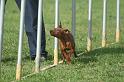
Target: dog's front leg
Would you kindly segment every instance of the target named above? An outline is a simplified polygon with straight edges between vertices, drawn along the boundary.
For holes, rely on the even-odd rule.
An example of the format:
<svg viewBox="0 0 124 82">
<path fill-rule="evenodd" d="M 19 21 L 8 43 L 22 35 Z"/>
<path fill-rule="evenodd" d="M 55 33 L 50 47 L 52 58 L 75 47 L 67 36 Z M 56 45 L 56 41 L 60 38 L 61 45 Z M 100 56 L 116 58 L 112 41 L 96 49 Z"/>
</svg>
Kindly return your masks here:
<svg viewBox="0 0 124 82">
<path fill-rule="evenodd" d="M 70 58 L 73 53 L 74 55 L 74 57 L 78 57 L 74 49 L 71 49 L 70 52 Z"/>
<path fill-rule="evenodd" d="M 71 59 L 69 55 L 71 55 L 65 51 L 64 56 L 66 60 L 66 61 L 69 65 L 71 63 Z"/>
<path fill-rule="evenodd" d="M 61 50 L 62 62 L 63 64 L 65 59 L 64 52 L 65 54 L 64 50 Z"/>
</svg>

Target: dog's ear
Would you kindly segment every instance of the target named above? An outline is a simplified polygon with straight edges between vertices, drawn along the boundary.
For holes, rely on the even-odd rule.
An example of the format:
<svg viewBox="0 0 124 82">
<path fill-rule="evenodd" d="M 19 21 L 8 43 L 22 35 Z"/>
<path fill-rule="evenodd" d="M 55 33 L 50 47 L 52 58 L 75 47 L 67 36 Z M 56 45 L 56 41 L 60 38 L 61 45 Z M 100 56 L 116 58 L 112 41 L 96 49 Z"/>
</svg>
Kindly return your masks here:
<svg viewBox="0 0 124 82">
<path fill-rule="evenodd" d="M 62 30 L 66 33 L 67 33 L 71 32 L 67 29 Z"/>
<path fill-rule="evenodd" d="M 58 27 L 61 28 L 62 28 L 61 21 L 60 22 L 60 23 Z"/>
</svg>

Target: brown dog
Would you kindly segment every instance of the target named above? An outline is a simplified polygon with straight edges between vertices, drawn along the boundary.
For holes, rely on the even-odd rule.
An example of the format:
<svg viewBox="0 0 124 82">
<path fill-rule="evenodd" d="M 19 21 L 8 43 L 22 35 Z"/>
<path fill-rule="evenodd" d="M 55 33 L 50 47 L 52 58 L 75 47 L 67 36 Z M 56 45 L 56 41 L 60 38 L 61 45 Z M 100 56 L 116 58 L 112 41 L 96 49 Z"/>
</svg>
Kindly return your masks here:
<svg viewBox="0 0 124 82">
<path fill-rule="evenodd" d="M 60 47 L 63 58 L 63 62 L 66 58 L 67 63 L 70 64 L 71 62 L 71 58 L 72 54 L 76 55 L 74 56 L 77 57 L 75 51 L 75 44 L 74 39 L 71 33 L 68 29 L 63 29 L 61 25 L 59 25 L 59 27 L 53 29 L 55 30 L 50 30 L 51 37 L 52 36 L 53 36 L 59 39 L 60 41 Z"/>
</svg>

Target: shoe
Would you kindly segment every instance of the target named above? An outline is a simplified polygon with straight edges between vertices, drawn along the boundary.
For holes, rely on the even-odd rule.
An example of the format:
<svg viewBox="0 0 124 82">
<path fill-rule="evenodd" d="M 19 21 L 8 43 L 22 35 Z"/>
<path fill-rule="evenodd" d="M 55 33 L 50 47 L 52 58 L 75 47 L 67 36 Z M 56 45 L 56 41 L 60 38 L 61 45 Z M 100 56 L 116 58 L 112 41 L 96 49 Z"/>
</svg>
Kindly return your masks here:
<svg viewBox="0 0 124 82">
<path fill-rule="evenodd" d="M 41 60 L 44 60 L 42 61 L 47 60 L 48 54 L 48 52 L 46 50 L 45 52 L 41 54 Z"/>
<path fill-rule="evenodd" d="M 35 59 L 35 57 L 31 57 L 31 60 L 34 61 Z"/>
<path fill-rule="evenodd" d="M 45 52 L 41 54 L 41 61 L 43 61 L 47 60 L 48 52 L 46 50 Z M 31 60 L 34 61 L 36 57 L 35 55 L 31 57 Z"/>
<path fill-rule="evenodd" d="M 42 55 L 40 59 L 43 63 L 43 61 L 48 60 L 43 56 Z"/>
</svg>

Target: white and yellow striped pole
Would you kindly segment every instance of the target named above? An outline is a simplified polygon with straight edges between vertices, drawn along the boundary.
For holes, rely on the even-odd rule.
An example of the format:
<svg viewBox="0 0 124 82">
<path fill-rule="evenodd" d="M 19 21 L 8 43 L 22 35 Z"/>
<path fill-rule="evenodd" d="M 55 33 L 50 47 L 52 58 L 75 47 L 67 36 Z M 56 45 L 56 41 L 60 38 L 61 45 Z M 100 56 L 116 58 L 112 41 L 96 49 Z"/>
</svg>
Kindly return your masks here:
<svg viewBox="0 0 124 82">
<path fill-rule="evenodd" d="M 120 0 L 117 0 L 117 15 L 116 22 L 117 20 L 116 27 L 116 42 L 119 42 L 120 38 Z"/>
<path fill-rule="evenodd" d="M 23 41 L 24 27 L 24 22 L 25 12 L 25 8 L 26 0 L 21 0 L 21 7 L 20 20 L 20 25 L 19 38 L 18 52 L 17 66 L 16 69 L 16 80 L 20 80 L 21 78 L 21 73 L 22 67 L 21 63 L 22 53 L 22 45 Z"/>
<path fill-rule="evenodd" d="M 56 0 L 55 5 L 55 28 L 57 28 L 59 24 L 59 0 Z M 54 65 L 57 65 L 58 63 L 58 40 L 55 36 L 54 47 Z"/>
<path fill-rule="evenodd" d="M 4 16 L 5 4 L 5 0 L 1 0 L 0 3 L 0 63 L 2 59 L 2 52 L 3 40 L 3 33 L 4 21 Z"/>
<path fill-rule="evenodd" d="M 3 32 L 4 20 L 4 16 L 5 4 L 5 0 L 0 0 L 0 80 L 1 78 L 1 63 L 2 57 L 2 53 L 3 39 Z"/>
<path fill-rule="evenodd" d="M 89 0 L 89 4 L 88 15 L 88 31 L 87 44 L 87 49 L 89 52 L 92 48 L 92 0 Z"/>
<path fill-rule="evenodd" d="M 102 34 L 102 47 L 105 47 L 106 45 L 106 20 L 107 8 L 107 1 L 105 0 L 103 0 L 103 21 Z"/>
<path fill-rule="evenodd" d="M 43 0 L 39 0 L 38 11 L 38 22 L 37 35 L 37 43 L 36 54 L 35 67 L 35 71 L 37 74 L 40 70 L 40 57 L 41 53 L 40 55 L 41 43 L 41 36 L 42 32 L 41 34 L 42 30 L 42 23 L 43 19 L 42 21 L 42 16 L 43 12 L 42 14 L 43 8 Z"/>
</svg>

